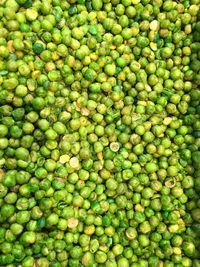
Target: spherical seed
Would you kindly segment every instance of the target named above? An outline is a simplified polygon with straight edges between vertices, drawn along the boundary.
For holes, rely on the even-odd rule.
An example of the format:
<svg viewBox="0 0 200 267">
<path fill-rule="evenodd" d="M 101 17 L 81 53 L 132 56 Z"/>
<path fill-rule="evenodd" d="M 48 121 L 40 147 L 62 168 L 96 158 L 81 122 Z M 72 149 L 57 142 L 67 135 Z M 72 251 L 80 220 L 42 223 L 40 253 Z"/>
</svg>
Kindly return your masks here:
<svg viewBox="0 0 200 267">
<path fill-rule="evenodd" d="M 78 168 L 79 164 L 79 159 L 76 157 L 72 157 L 69 162 L 70 166 L 73 168 Z"/>
</svg>

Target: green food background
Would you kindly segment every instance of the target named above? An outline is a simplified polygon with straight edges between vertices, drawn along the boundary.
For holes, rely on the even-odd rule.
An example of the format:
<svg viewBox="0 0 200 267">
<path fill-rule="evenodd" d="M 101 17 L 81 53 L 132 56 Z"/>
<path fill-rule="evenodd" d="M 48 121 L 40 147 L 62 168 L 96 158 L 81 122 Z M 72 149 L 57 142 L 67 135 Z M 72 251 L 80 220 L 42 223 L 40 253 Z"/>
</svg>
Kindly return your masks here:
<svg viewBox="0 0 200 267">
<path fill-rule="evenodd" d="M 200 267 L 200 89 L 200 21 L 199 0 L 4 0 L 0 0 L 0 267 L 15 267 Z"/>
</svg>

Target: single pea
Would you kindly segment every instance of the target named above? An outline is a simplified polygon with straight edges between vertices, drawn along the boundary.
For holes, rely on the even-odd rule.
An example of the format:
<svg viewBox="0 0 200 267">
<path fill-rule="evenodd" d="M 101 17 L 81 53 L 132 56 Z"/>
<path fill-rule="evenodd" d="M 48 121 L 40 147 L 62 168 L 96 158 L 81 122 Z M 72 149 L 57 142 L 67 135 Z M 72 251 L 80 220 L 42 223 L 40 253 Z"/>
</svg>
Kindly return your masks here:
<svg viewBox="0 0 200 267">
<path fill-rule="evenodd" d="M 25 160 L 25 162 L 28 158 L 29 160 L 29 152 L 26 148 L 20 147 L 15 150 L 15 155 L 17 159 Z"/>
<path fill-rule="evenodd" d="M 15 209 L 13 205 L 9 204 L 4 204 L 1 208 L 1 214 L 4 218 L 8 218 L 14 214 Z"/>
<path fill-rule="evenodd" d="M 120 258 L 117 262 L 117 266 L 122 267 L 128 267 L 129 266 L 129 262 L 128 259 L 127 259 L 123 257 L 124 258 Z"/>
<path fill-rule="evenodd" d="M 190 257 L 194 255 L 195 251 L 195 247 L 193 243 L 191 242 L 184 242 L 183 245 L 183 249 L 187 257 L 188 256 Z"/>
<path fill-rule="evenodd" d="M 30 219 L 30 212 L 28 211 L 19 211 L 16 216 L 16 222 L 19 224 L 23 224 L 27 223 Z"/>
<path fill-rule="evenodd" d="M 8 147 L 9 144 L 8 139 L 4 138 L 1 137 L 0 140 L 0 149 L 2 150 Z"/>
<path fill-rule="evenodd" d="M 178 174 L 178 168 L 175 166 L 169 166 L 167 170 L 168 175 L 170 176 L 174 176 Z"/>
<path fill-rule="evenodd" d="M 37 42 L 33 44 L 32 49 L 34 53 L 38 55 L 42 52 L 44 51 L 44 47 L 42 43 Z"/>
<path fill-rule="evenodd" d="M 105 73 L 110 76 L 113 76 L 115 74 L 116 70 L 116 66 L 113 64 L 107 64 L 105 67 Z"/>
<path fill-rule="evenodd" d="M 8 133 L 8 129 L 6 125 L 2 124 L 0 124 L 0 138 L 5 137 Z"/>
<path fill-rule="evenodd" d="M 158 170 L 158 168 L 157 164 L 156 164 L 152 162 L 150 163 L 145 164 L 145 168 L 148 173 L 152 173 Z"/>
<path fill-rule="evenodd" d="M 95 253 L 95 261 L 98 263 L 104 263 L 106 261 L 107 257 L 108 256 L 104 253 L 106 252 L 98 251 Z"/>
<path fill-rule="evenodd" d="M 33 99 L 32 104 L 34 108 L 34 109 L 39 110 L 43 109 L 45 105 L 45 102 L 43 98 L 41 97 L 37 97 Z"/>
<path fill-rule="evenodd" d="M 11 204 L 15 203 L 17 200 L 17 194 L 13 192 L 11 192 L 7 194 L 4 199 L 6 203 Z"/>
</svg>

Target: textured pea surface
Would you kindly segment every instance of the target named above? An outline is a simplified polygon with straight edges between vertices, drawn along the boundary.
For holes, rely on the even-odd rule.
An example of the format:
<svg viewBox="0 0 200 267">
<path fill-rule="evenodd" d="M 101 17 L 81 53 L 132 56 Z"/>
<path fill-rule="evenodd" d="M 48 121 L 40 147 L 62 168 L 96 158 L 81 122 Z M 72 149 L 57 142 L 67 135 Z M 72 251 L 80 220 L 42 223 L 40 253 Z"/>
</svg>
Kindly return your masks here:
<svg viewBox="0 0 200 267">
<path fill-rule="evenodd" d="M 192 267 L 200 266 L 200 102 L 200 15 L 199 0 L 0 0 L 0 266 L 11 267 Z"/>
</svg>

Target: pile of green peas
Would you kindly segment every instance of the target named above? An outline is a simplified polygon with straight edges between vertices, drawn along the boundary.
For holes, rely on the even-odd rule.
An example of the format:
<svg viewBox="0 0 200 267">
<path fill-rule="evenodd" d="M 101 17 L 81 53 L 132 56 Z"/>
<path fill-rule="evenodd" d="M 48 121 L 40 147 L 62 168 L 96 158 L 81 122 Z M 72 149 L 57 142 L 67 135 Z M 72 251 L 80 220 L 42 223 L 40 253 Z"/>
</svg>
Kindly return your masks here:
<svg viewBox="0 0 200 267">
<path fill-rule="evenodd" d="M 200 21 L 199 0 L 0 0 L 0 266 L 15 267 L 200 267 L 200 90 Z"/>
</svg>

